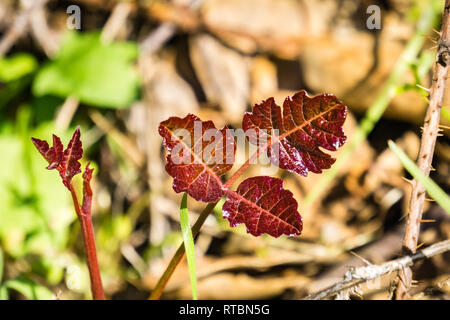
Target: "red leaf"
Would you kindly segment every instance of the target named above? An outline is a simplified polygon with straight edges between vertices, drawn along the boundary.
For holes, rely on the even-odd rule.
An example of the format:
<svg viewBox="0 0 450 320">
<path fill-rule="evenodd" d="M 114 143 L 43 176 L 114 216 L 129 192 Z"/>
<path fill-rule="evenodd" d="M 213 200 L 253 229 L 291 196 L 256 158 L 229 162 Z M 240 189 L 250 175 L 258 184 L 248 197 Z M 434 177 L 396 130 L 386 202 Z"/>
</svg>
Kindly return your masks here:
<svg viewBox="0 0 450 320">
<path fill-rule="evenodd" d="M 239 186 L 236 192 L 232 191 L 227 191 L 227 199 L 223 206 L 223 216 L 229 220 L 231 228 L 244 222 L 248 232 L 255 236 L 258 236 L 264 233 L 277 237 L 283 234 L 290 235 L 299 235 L 302 230 L 302 220 L 300 215 L 297 210 L 298 205 L 291 192 L 287 190 L 283 189 L 283 183 L 282 179 L 263 176 L 245 179 Z"/>
<path fill-rule="evenodd" d="M 63 155 L 63 146 L 61 142 L 60 138 L 53 134 L 53 145 L 50 149 L 47 142 L 36 138 L 31 138 L 34 144 L 38 150 L 49 163 L 47 169 L 51 170 L 52 169 L 56 169 L 59 165 L 62 159 Z"/>
<path fill-rule="evenodd" d="M 332 94 L 324 94 L 309 98 L 303 89 L 292 97 L 287 97 L 283 105 L 283 115 L 281 109 L 275 102 L 273 98 L 268 99 L 260 104 L 253 107 L 253 113 L 245 113 L 242 126 L 244 130 L 254 129 L 258 139 L 266 138 L 268 142 L 260 147 L 267 147 L 267 151 L 272 163 L 284 169 L 306 176 L 308 172 L 321 173 L 323 169 L 328 169 L 336 161 L 330 155 L 321 151 L 319 147 L 332 151 L 336 150 L 345 143 L 346 139 L 342 126 L 345 122 L 347 107 Z M 279 129 L 278 137 L 272 133 L 272 129 Z M 250 142 L 255 144 L 256 141 L 251 139 L 252 135 L 248 135 Z M 265 129 L 265 132 L 260 129 Z"/>
<path fill-rule="evenodd" d="M 214 202 L 220 199 L 224 193 L 223 185 L 220 176 L 230 170 L 233 165 L 234 159 L 234 154 L 236 146 L 233 138 L 229 130 L 225 127 L 221 130 L 216 129 L 212 121 L 206 121 L 202 122 L 197 116 L 190 114 L 184 118 L 172 117 L 160 124 L 159 129 L 159 134 L 163 137 L 164 145 L 167 149 L 165 170 L 174 178 L 173 184 L 173 188 L 177 193 L 182 192 L 186 192 L 196 200 L 207 202 Z"/>
<path fill-rule="evenodd" d="M 75 131 L 66 149 L 63 152 L 63 146 L 59 137 L 53 134 L 53 145 L 51 149 L 46 141 L 35 138 L 31 138 L 33 143 L 49 164 L 48 169 L 57 169 L 62 179 L 65 186 L 70 190 L 70 183 L 74 175 L 75 175 L 81 172 L 81 165 L 78 160 L 81 159 L 83 152 L 82 145 L 80 139 L 80 128 L 78 127 Z"/>
<path fill-rule="evenodd" d="M 81 173 L 81 165 L 79 161 L 82 157 L 83 153 L 82 144 L 80 138 L 80 127 L 77 127 L 66 149 L 63 154 L 62 160 L 60 164 L 60 168 L 59 172 L 65 186 L 70 189 L 70 183 L 74 175 Z"/>
</svg>

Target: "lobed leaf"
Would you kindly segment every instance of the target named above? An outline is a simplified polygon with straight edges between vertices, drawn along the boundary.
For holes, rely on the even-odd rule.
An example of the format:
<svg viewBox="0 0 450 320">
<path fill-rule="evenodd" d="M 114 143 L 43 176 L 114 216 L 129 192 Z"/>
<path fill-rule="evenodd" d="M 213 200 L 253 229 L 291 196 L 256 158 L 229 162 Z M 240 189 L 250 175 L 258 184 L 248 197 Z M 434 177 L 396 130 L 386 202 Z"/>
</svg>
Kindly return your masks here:
<svg viewBox="0 0 450 320">
<path fill-rule="evenodd" d="M 32 138 L 32 141 L 38 150 L 47 161 L 50 165 L 46 168 L 50 170 L 57 168 L 62 160 L 63 152 L 63 146 L 61 142 L 60 138 L 53 134 L 53 145 L 50 149 L 48 142 L 34 138 Z"/>
<path fill-rule="evenodd" d="M 220 199 L 225 193 L 220 177 L 232 168 L 234 162 L 235 142 L 229 130 L 225 127 L 221 130 L 217 129 L 212 121 L 202 121 L 196 116 L 190 113 L 184 118 L 172 117 L 160 124 L 159 129 L 159 134 L 163 137 L 164 145 L 167 150 L 166 159 L 166 170 L 174 179 L 173 184 L 173 188 L 177 193 L 186 192 L 196 200 L 207 202 L 214 202 Z"/>
<path fill-rule="evenodd" d="M 336 161 L 330 155 L 322 151 L 320 147 L 331 151 L 335 151 L 346 142 L 346 137 L 342 127 L 345 121 L 347 111 L 347 107 L 332 94 L 322 94 L 312 98 L 308 97 L 306 91 L 302 90 L 291 97 L 286 98 L 283 105 L 283 114 L 280 107 L 276 103 L 272 97 L 253 107 L 253 113 L 245 113 L 242 126 L 245 131 L 254 130 L 253 137 L 250 133 L 247 137 L 252 144 L 260 143 L 260 148 L 265 148 L 273 164 L 283 169 L 306 176 L 308 172 L 321 173 L 323 169 L 328 169 Z M 267 143 L 263 146 L 260 142 L 267 138 Z"/>
<path fill-rule="evenodd" d="M 82 157 L 83 152 L 82 145 L 80 138 L 81 135 L 79 126 L 77 127 L 66 149 L 63 152 L 63 146 L 59 137 L 53 134 L 53 145 L 51 149 L 46 141 L 35 138 L 31 138 L 34 145 L 49 164 L 46 168 L 50 170 L 55 169 L 58 170 L 63 182 L 66 187 L 70 190 L 70 184 L 73 176 L 81 172 L 81 165 L 79 161 Z M 91 170 L 87 168 L 86 170 Z"/>
<path fill-rule="evenodd" d="M 222 208 L 224 218 L 228 219 L 231 227 L 244 223 L 249 233 L 255 236 L 258 236 L 264 233 L 277 237 L 283 234 L 290 235 L 299 235 L 302 230 L 302 220 L 300 215 L 297 210 L 298 205 L 291 192 L 287 190 L 283 189 L 283 180 L 265 176 L 259 176 L 246 179 L 238 186 L 237 192 L 231 191 L 227 191 L 227 199 Z"/>
<path fill-rule="evenodd" d="M 80 127 L 77 127 L 66 149 L 63 154 L 63 157 L 61 163 L 61 167 L 60 174 L 62 179 L 65 186 L 70 189 L 69 185 L 74 175 L 81 173 L 81 165 L 79 161 L 82 157 L 83 153 L 82 144 L 80 138 Z"/>
</svg>

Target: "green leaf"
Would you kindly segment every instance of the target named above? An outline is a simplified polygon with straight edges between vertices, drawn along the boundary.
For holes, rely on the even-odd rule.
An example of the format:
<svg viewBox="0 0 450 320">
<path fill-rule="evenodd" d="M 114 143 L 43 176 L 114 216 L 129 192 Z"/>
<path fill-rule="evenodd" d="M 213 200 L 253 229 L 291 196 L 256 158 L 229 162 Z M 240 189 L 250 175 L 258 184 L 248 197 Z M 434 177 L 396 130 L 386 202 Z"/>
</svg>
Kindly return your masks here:
<svg viewBox="0 0 450 320">
<path fill-rule="evenodd" d="M 0 286 L 0 300 L 8 300 L 9 298 L 8 291 L 6 287 L 2 286 Z"/>
<path fill-rule="evenodd" d="M 3 251 L 2 250 L 0 246 L 0 283 L 1 283 L 3 275 L 4 263 Z"/>
<path fill-rule="evenodd" d="M 33 84 L 33 93 L 38 96 L 49 94 L 63 97 L 74 96 L 84 103 L 100 107 L 125 108 L 138 98 L 139 90 L 139 78 L 136 70 L 132 63 L 138 57 L 138 48 L 135 43 L 127 42 L 116 42 L 108 44 L 101 42 L 100 33 L 84 33 L 68 32 L 65 37 L 59 55 L 52 61 L 40 70 Z"/>
<path fill-rule="evenodd" d="M 389 147 L 400 160 L 403 165 L 408 172 L 417 180 L 422 184 L 429 195 L 446 211 L 450 214 L 450 197 L 431 179 L 423 174 L 421 171 L 411 159 L 392 141 L 388 141 Z"/>
<path fill-rule="evenodd" d="M 38 65 L 36 59 L 32 55 L 24 53 L 19 53 L 11 57 L 5 58 L 0 58 L 0 81 L 5 82 L 10 82 L 18 79 L 35 71 Z"/>
<path fill-rule="evenodd" d="M 31 131 L 26 129 L 29 125 L 26 120 L 27 116 L 18 111 L 17 119 L 21 119 L 10 133 L 4 133 L 0 135 L 0 150 L 9 150 L 0 159 L 0 167 L 9 169 L 0 171 L 0 198 L 2 202 L 2 210 L 0 210 L 0 241 L 5 252 L 14 257 L 19 257 L 28 254 L 34 254 L 48 256 L 66 247 L 69 234 L 69 226 L 76 217 L 73 211 L 70 195 L 60 184 L 60 179 L 58 175 L 45 169 L 46 163 L 35 149 L 29 136 L 47 137 L 50 132 L 54 132 L 52 123 L 46 123 Z M 69 131 L 62 136 L 66 139 L 70 138 Z"/>
<path fill-rule="evenodd" d="M 16 290 L 17 291 L 29 299 L 38 300 L 53 300 L 53 293 L 45 287 L 36 283 L 30 279 L 23 277 L 18 277 L 18 278 L 6 281 L 3 286 L 4 288 Z"/>
<path fill-rule="evenodd" d="M 197 281 L 196 277 L 195 256 L 194 243 L 191 228 L 189 222 L 187 204 L 187 195 L 188 194 L 184 193 L 181 203 L 180 210 L 180 222 L 182 233 L 186 254 L 188 265 L 192 290 L 193 300 L 197 300 Z"/>
<path fill-rule="evenodd" d="M 441 115 L 448 121 L 450 121 L 450 110 L 448 108 L 444 107 L 442 107 L 441 111 Z"/>
<path fill-rule="evenodd" d="M 38 64 L 35 58 L 31 55 L 23 53 L 20 53 L 7 58 L 0 58 L 0 109 L 4 107 L 13 99 L 22 93 L 29 85 L 32 79 L 32 73 L 36 71 Z"/>
</svg>

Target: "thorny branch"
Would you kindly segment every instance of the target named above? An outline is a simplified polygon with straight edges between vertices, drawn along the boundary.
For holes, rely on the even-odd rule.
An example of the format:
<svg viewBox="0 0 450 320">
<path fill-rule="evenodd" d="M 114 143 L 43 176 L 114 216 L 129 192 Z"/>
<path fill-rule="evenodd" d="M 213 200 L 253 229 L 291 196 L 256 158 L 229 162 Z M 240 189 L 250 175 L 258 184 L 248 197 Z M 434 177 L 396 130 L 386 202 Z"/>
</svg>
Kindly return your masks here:
<svg viewBox="0 0 450 320">
<path fill-rule="evenodd" d="M 436 63 L 432 78 L 433 82 L 429 92 L 429 106 L 427 110 L 424 123 L 420 149 L 417 160 L 417 164 L 421 171 L 428 177 L 431 169 L 436 140 L 439 132 L 439 127 L 441 108 L 443 101 L 450 59 L 450 0 L 446 0 L 442 21 L 442 25 L 436 59 Z M 415 178 L 412 182 L 412 189 L 409 207 L 409 211 L 403 243 L 403 248 L 404 254 L 412 254 L 416 252 L 425 198 L 425 189 Z M 410 268 L 406 268 L 400 271 L 395 295 L 395 299 L 407 299 L 409 296 L 408 292 L 411 286 L 412 278 L 412 272 Z"/>
<path fill-rule="evenodd" d="M 402 270 L 410 267 L 418 261 L 438 255 L 450 250 L 450 240 L 445 240 L 432 245 L 414 254 L 405 256 L 379 265 L 372 265 L 351 269 L 346 273 L 343 280 L 333 285 L 328 288 L 307 297 L 304 299 L 311 300 L 318 300 L 327 298 L 364 283 L 377 278 L 383 275 Z"/>
</svg>

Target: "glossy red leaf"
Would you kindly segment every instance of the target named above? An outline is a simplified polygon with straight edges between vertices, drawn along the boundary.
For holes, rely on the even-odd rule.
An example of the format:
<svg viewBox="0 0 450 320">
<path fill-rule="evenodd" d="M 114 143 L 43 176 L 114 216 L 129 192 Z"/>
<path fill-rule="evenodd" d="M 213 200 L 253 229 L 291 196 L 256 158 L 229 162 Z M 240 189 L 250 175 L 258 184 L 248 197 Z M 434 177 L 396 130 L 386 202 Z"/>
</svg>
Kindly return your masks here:
<svg viewBox="0 0 450 320">
<path fill-rule="evenodd" d="M 266 147 L 272 163 L 284 169 L 306 176 L 308 172 L 321 173 L 323 169 L 328 169 L 336 161 L 330 155 L 322 151 L 320 147 L 331 151 L 335 151 L 346 142 L 346 137 L 342 127 L 346 119 L 347 107 L 332 94 L 323 94 L 310 98 L 303 89 L 291 97 L 286 98 L 283 105 L 283 113 L 272 97 L 253 107 L 253 113 L 245 113 L 242 126 L 245 131 L 252 129 L 258 139 L 267 139 L 267 143 L 261 147 Z M 275 135 L 271 129 L 277 129 L 279 133 Z M 252 144 L 256 140 L 249 139 Z"/>
<path fill-rule="evenodd" d="M 62 179 L 65 186 L 70 190 L 70 183 L 74 175 L 75 175 L 81 172 L 81 165 L 79 162 L 83 153 L 82 144 L 80 138 L 80 128 L 78 127 L 75 131 L 66 149 L 63 152 L 63 146 L 59 137 L 53 134 L 53 145 L 50 149 L 49 145 L 46 141 L 35 138 L 31 138 L 33 143 L 41 154 L 47 161 L 49 164 L 46 169 L 57 169 Z"/>
<path fill-rule="evenodd" d="M 63 180 L 65 186 L 70 189 L 69 185 L 74 175 L 81 173 L 81 165 L 79 161 L 82 157 L 83 153 L 82 144 L 80 138 L 80 127 L 77 127 L 65 151 L 64 151 L 62 160 L 60 165 L 61 167 L 60 174 Z"/>
<path fill-rule="evenodd" d="M 283 183 L 282 179 L 263 176 L 247 178 L 239 186 L 236 192 L 232 191 L 227 191 L 227 199 L 222 208 L 224 217 L 228 219 L 232 227 L 236 226 L 242 223 L 246 224 L 247 232 L 255 236 L 258 236 L 264 233 L 277 237 L 283 234 L 288 235 L 299 235 L 302 230 L 302 220 L 300 215 L 297 210 L 298 205 L 291 192 L 287 190 L 283 189 Z"/>
<path fill-rule="evenodd" d="M 53 134 L 53 145 L 50 149 L 48 142 L 34 138 L 32 138 L 32 141 L 38 150 L 42 155 L 49 163 L 47 169 L 51 170 L 57 168 L 62 160 L 63 152 L 63 146 L 61 142 L 60 138 Z"/>
<path fill-rule="evenodd" d="M 224 174 L 232 168 L 234 162 L 235 142 L 229 130 L 225 127 L 221 130 L 216 129 L 212 121 L 201 121 L 196 115 L 190 114 L 184 118 L 172 117 L 160 124 L 159 129 L 159 134 L 163 137 L 164 145 L 167 150 L 166 159 L 166 171 L 174 178 L 173 185 L 173 189 L 177 192 L 186 192 L 196 200 L 207 202 L 214 202 L 220 199 L 224 193 L 224 189 L 220 176 Z"/>
</svg>

